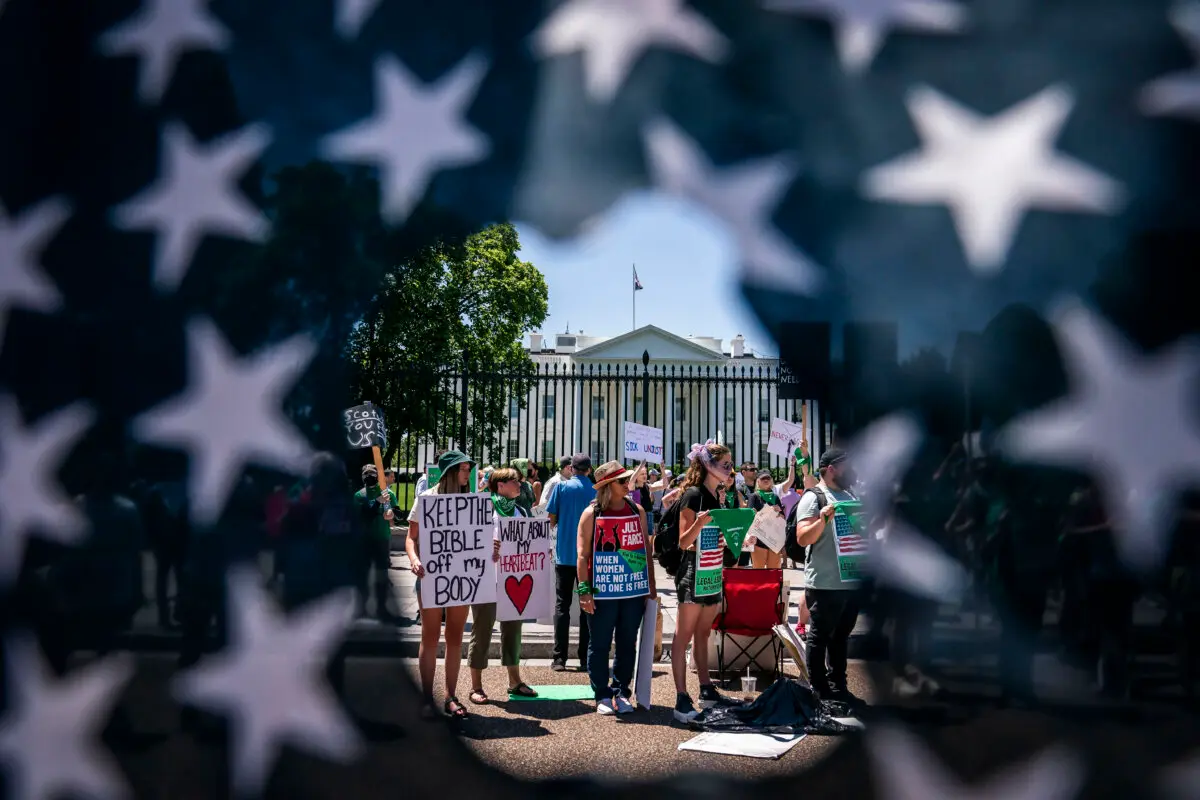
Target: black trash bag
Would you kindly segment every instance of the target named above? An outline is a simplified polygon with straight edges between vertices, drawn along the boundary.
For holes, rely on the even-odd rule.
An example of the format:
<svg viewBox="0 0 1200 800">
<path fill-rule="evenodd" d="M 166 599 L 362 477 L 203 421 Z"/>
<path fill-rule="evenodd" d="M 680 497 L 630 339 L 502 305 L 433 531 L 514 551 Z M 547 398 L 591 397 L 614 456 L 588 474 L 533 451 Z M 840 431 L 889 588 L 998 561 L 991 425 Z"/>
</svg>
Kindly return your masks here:
<svg viewBox="0 0 1200 800">
<path fill-rule="evenodd" d="M 776 734 L 802 732 L 817 735 L 835 735 L 850 732 L 858 728 L 836 721 L 834 717 L 853 717 L 853 711 L 844 703 L 818 700 L 810 688 L 794 679 L 784 678 L 777 681 L 752 702 L 736 705 L 711 707 L 689 722 L 689 726 L 702 731 L 771 733 Z"/>
</svg>

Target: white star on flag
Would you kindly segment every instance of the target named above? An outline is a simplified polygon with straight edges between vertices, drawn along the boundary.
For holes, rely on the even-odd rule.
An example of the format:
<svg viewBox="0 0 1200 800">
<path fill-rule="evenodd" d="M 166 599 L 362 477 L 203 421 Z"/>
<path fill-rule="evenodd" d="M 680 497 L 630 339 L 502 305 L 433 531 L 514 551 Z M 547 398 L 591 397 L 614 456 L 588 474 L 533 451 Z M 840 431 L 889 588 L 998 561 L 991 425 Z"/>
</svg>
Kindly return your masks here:
<svg viewBox="0 0 1200 800">
<path fill-rule="evenodd" d="M 870 198 L 910 204 L 948 204 L 969 265 L 979 275 L 993 275 L 1002 269 L 1022 217 L 1029 208 L 1114 215 L 1123 203 L 1123 189 L 1117 181 L 1074 159 L 1054 151 L 1053 142 L 1072 111 L 1073 99 L 1067 88 L 1052 86 L 991 118 L 982 117 L 931 88 L 922 86 L 912 91 L 906 103 L 925 148 L 874 168 L 862 177 L 862 191 Z"/>
<path fill-rule="evenodd" d="M 1057 338 L 1071 385 L 1070 396 L 1017 418 L 998 434 L 997 446 L 1015 458 L 1040 464 L 1076 468 L 1092 474 L 1111 518 L 1118 551 L 1126 564 L 1141 571 L 1160 565 L 1166 553 L 1175 495 L 1191 486 L 1200 486 L 1200 423 L 1196 419 L 1193 388 L 1200 373 L 1200 342 L 1193 338 L 1181 340 L 1155 354 L 1142 355 L 1108 323 L 1077 301 L 1065 302 L 1054 316 Z"/>
<path fill-rule="evenodd" d="M 780 156 L 759 159 L 716 169 L 695 143 L 672 123 L 661 118 L 648 124 L 644 130 L 649 172 L 658 189 L 694 202 L 710 212 L 729 228 L 738 245 L 742 264 L 742 281 L 747 284 L 771 289 L 787 289 L 803 294 L 813 294 L 821 283 L 822 273 L 809 259 L 797 251 L 771 223 L 771 215 L 785 194 L 794 177 L 795 168 L 787 158 Z"/>
<path fill-rule="evenodd" d="M 1180 761 L 1173 764 L 1165 769 L 1157 782 L 1162 791 L 1163 795 L 1174 800 L 1192 800 L 1200 795 L 1200 755 L 1194 752 Z"/>
<path fill-rule="evenodd" d="M 158 230 L 154 274 L 155 285 L 165 291 L 177 289 L 186 274 L 196 250 L 206 234 L 223 235 L 261 242 L 269 232 L 269 223 L 263 214 L 241 194 L 236 183 L 258 159 L 271 139 L 267 129 L 260 125 L 251 125 L 201 145 L 180 125 L 171 123 L 164 128 L 159 178 L 155 185 L 114 209 L 114 221 L 117 226 L 129 230 L 152 228 Z"/>
<path fill-rule="evenodd" d="M 837 47 L 841 64 L 848 73 L 860 73 L 869 66 L 881 48 L 890 28 L 925 33 L 949 34 L 962 32 L 966 26 L 966 14 L 961 6 L 947 0 L 766 0 L 764 7 L 769 10 L 803 15 L 828 17 L 834 27 Z"/>
<path fill-rule="evenodd" d="M 261 587 L 261 577 L 254 571 L 241 566 L 228 572 L 228 643 L 224 649 L 174 680 L 173 692 L 178 701 L 196 705 L 230 717 L 233 730 L 230 752 L 232 780 L 237 793 L 257 793 L 265 785 L 275 760 L 285 742 L 347 763 L 358 755 L 361 743 L 357 731 L 325 683 L 323 671 L 352 620 L 354 600 L 350 590 L 329 595 L 285 617 Z"/>
<path fill-rule="evenodd" d="M 62 198 L 50 198 L 14 217 L 9 216 L 4 206 L 0 202 L 0 346 L 3 345 L 9 312 L 12 308 L 21 307 L 43 312 L 52 312 L 58 309 L 62 301 L 59 291 L 43 274 L 37 259 L 41 252 L 70 216 L 71 208 Z"/>
<path fill-rule="evenodd" d="M 335 0 L 335 28 L 340 36 L 346 39 L 353 39 L 358 36 L 366 22 L 374 14 L 382 0 Z"/>
<path fill-rule="evenodd" d="M 179 59 L 188 50 L 224 50 L 232 39 L 228 31 L 207 9 L 208 0 L 142 0 L 141 9 L 136 15 L 101 35 L 98 45 L 101 52 L 112 57 L 134 52 L 140 55 L 139 93 L 144 103 L 150 104 L 158 102 L 166 91 Z"/>
<path fill-rule="evenodd" d="M 38 653 L 31 638 L 15 637 L 5 640 L 8 708 L 0 720 L 0 759 L 5 763 L 8 797 L 24 800 L 48 800 L 65 795 L 112 799 L 131 796 L 119 770 L 99 745 L 99 736 L 120 696 L 120 690 L 134 674 L 133 660 L 125 655 L 111 656 L 71 672 L 63 679 L 56 678 Z"/>
<path fill-rule="evenodd" d="M 1200 65 L 1191 69 L 1166 75 L 1151 82 L 1144 87 L 1139 97 L 1139 104 L 1144 113 L 1152 115 L 1174 115 L 1188 117 L 1200 122 Z M 1200 3 L 1191 2 L 1176 5 L 1169 13 L 1170 22 L 1184 40 L 1198 62 L 1200 62 Z"/>
<path fill-rule="evenodd" d="M 182 394 L 142 414 L 134 422 L 134 434 L 143 442 L 185 448 L 191 456 L 189 491 L 192 518 L 203 525 L 217 521 L 244 466 L 251 462 L 292 472 L 303 472 L 311 453 L 310 445 L 281 411 L 284 399 L 316 353 L 316 343 L 308 336 L 300 335 L 245 357 L 239 357 L 210 320 L 198 319 L 187 323 L 189 384 Z"/>
<path fill-rule="evenodd" d="M 683 0 L 569 0 L 554 10 L 533 34 L 533 52 L 543 59 L 582 51 L 585 89 L 595 102 L 604 103 L 614 98 L 635 64 L 645 51 L 654 46 L 675 50 L 712 63 L 724 61 L 730 49 L 728 40 L 700 14 L 685 7 Z"/>
<path fill-rule="evenodd" d="M 899 482 L 910 467 L 923 437 L 922 429 L 910 414 L 896 413 L 876 421 L 856 437 L 849 449 L 853 465 L 863 487 L 862 497 L 866 498 L 868 517 L 882 512 L 889 519 L 885 540 L 879 545 L 871 538 L 872 553 L 866 564 L 879 583 L 905 592 L 910 595 L 940 602 L 957 602 L 967 584 L 968 577 L 964 567 L 927 538 L 891 514 L 889 508 L 879 508 L 880 501 L 890 505 Z"/>
<path fill-rule="evenodd" d="M 25 425 L 16 402 L 11 396 L 0 394 L 0 585 L 8 584 L 18 574 L 24 555 L 26 541 L 35 530 L 43 537 L 63 545 L 75 544 L 88 530 L 87 521 L 61 487 L 56 474 L 68 454 L 91 424 L 94 416 L 86 405 L 79 403 L 57 411 L 29 426 Z"/>
<path fill-rule="evenodd" d="M 1083 782 L 1085 772 L 1079 760 L 1061 749 L 1047 750 L 1027 762 L 1008 768 L 979 785 L 966 786 L 941 765 L 918 740 L 894 725 L 884 724 L 867 733 L 866 743 L 870 756 L 873 786 L 880 800 L 1040 800 L 1067 800 L 1074 797 Z"/>
<path fill-rule="evenodd" d="M 469 56 L 433 84 L 424 85 L 392 55 L 379 57 L 375 64 L 376 114 L 325 138 L 320 148 L 327 157 L 345 162 L 377 164 L 381 173 L 382 215 L 393 224 L 402 223 L 420 202 L 434 176 L 439 170 L 470 165 L 483 160 L 491 153 L 490 139 L 466 122 L 465 115 L 473 101 L 488 70 L 488 62 L 479 56 Z"/>
</svg>

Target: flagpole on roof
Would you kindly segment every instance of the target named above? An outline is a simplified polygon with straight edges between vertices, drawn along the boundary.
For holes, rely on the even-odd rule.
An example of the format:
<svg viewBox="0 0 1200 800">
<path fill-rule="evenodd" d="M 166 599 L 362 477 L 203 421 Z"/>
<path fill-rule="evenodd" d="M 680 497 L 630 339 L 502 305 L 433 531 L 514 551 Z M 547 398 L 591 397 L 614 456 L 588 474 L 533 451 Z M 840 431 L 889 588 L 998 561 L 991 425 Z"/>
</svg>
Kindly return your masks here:
<svg viewBox="0 0 1200 800">
<path fill-rule="evenodd" d="M 633 283 L 631 288 L 632 304 L 632 326 L 631 330 L 636 330 L 636 295 L 637 287 L 636 264 L 632 264 L 632 273 Z"/>
</svg>

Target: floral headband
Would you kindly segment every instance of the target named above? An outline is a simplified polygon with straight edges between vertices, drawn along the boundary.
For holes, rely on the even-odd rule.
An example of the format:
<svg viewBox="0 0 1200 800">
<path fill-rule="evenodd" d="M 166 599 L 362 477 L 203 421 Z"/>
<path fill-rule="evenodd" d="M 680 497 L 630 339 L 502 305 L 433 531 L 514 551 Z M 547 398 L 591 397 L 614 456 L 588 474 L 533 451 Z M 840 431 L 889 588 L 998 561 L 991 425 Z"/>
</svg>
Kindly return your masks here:
<svg viewBox="0 0 1200 800">
<path fill-rule="evenodd" d="M 701 461 L 706 467 L 712 465 L 713 457 L 709 452 L 707 446 L 716 442 L 712 439 L 708 439 L 704 444 L 697 443 L 692 445 L 691 449 L 687 456 L 688 462 L 692 462 L 699 457 Z"/>
</svg>

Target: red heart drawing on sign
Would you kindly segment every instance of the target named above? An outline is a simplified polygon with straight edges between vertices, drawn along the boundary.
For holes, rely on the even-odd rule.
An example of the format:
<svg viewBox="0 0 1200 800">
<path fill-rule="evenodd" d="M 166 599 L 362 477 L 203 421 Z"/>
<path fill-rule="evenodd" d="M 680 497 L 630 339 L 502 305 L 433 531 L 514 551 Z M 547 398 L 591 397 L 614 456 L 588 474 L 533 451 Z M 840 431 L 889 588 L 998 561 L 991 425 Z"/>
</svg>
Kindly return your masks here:
<svg viewBox="0 0 1200 800">
<path fill-rule="evenodd" d="M 532 593 L 533 585 L 533 579 L 531 575 L 527 574 L 518 580 L 515 576 L 508 576 L 504 586 L 506 594 L 516 609 L 518 613 L 523 614 Z"/>
</svg>

